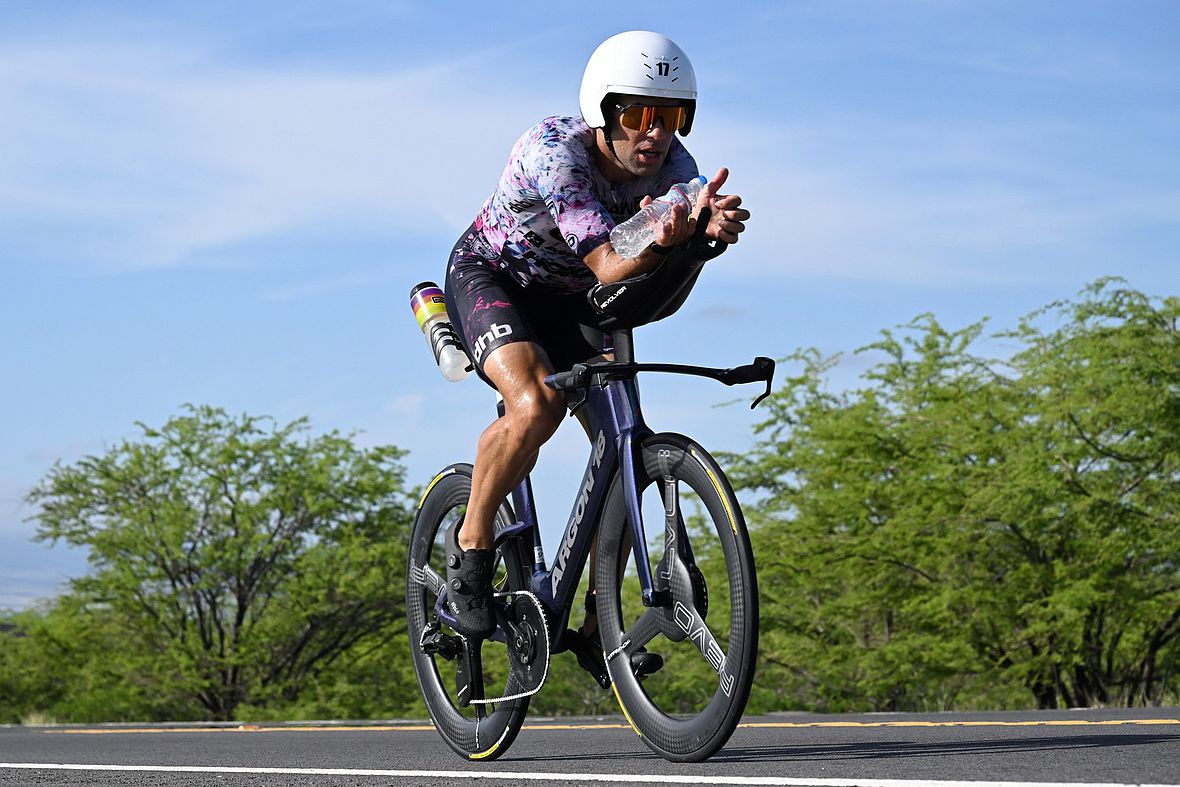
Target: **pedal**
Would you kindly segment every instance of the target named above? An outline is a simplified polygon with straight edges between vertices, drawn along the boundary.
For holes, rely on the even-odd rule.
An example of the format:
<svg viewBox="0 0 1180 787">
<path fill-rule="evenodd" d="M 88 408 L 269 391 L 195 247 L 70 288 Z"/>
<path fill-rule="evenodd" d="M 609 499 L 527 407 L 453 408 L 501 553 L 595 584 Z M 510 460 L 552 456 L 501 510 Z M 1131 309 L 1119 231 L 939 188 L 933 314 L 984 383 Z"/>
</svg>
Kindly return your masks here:
<svg viewBox="0 0 1180 787">
<path fill-rule="evenodd" d="M 608 673 L 601 647 L 596 639 L 586 637 L 576 630 L 568 629 L 563 638 L 567 645 L 568 650 L 575 655 L 580 666 L 590 674 L 602 689 L 609 689 L 611 685 L 611 680 Z"/>
<path fill-rule="evenodd" d="M 423 630 L 419 645 L 422 652 L 427 655 L 432 656 L 438 655 L 451 662 L 458 656 L 462 646 L 459 638 L 442 633 L 438 622 L 431 620 Z"/>
<path fill-rule="evenodd" d="M 664 660 L 660 654 L 649 652 L 644 649 L 641 649 L 630 656 L 630 661 L 633 674 L 641 680 L 659 671 L 664 665 Z"/>
<path fill-rule="evenodd" d="M 647 651 L 646 647 L 641 646 L 635 652 L 630 654 L 628 658 L 630 670 L 635 677 L 642 680 L 659 671 L 664 665 L 664 659 L 660 654 Z M 625 646 L 629 643 L 625 643 L 607 657 L 608 662 L 621 655 L 625 655 Z M 611 684 L 608 676 L 607 687 Z"/>
<path fill-rule="evenodd" d="M 550 655 L 549 632 L 545 613 L 539 601 L 533 594 L 526 591 L 495 593 L 494 598 L 505 603 L 497 606 L 497 617 L 501 630 L 504 634 L 510 669 L 503 696 L 492 698 L 473 698 L 469 700 L 470 704 L 491 704 L 531 696 L 541 689 L 547 677 Z"/>
</svg>

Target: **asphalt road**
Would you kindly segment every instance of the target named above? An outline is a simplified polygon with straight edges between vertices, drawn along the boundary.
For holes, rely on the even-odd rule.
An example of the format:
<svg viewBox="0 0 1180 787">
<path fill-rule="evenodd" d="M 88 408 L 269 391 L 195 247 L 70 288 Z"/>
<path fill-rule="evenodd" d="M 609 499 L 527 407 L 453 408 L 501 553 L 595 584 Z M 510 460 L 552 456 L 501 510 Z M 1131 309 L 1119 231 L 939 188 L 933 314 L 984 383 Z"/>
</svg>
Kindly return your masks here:
<svg viewBox="0 0 1180 787">
<path fill-rule="evenodd" d="M 689 765 L 669 763 L 652 754 L 621 719 L 531 719 L 504 758 L 488 764 L 470 764 L 456 757 L 427 724 L 409 722 L 204 728 L 119 725 L 93 727 L 0 727 L 0 785 L 34 784 L 205 785 L 417 785 L 748 784 L 890 787 L 952 787 L 946 782 L 1133 784 L 1180 784 L 1180 708 L 975 714 L 883 714 L 832 716 L 787 714 L 748 718 L 727 746 L 709 762 Z"/>
</svg>

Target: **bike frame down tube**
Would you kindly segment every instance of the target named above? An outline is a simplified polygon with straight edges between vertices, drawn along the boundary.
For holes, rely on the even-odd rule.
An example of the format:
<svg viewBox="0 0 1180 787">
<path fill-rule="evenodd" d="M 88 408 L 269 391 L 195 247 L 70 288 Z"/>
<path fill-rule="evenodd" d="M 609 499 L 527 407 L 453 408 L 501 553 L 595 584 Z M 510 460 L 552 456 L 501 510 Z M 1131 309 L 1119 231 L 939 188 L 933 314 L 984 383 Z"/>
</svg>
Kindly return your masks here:
<svg viewBox="0 0 1180 787">
<path fill-rule="evenodd" d="M 590 424 L 591 451 L 566 528 L 549 568 L 545 568 L 531 485 L 528 477 L 512 492 L 512 500 L 519 522 L 498 534 L 502 539 L 526 531 L 532 531 L 534 554 L 532 590 L 548 608 L 562 614 L 556 630 L 564 630 L 576 591 L 604 511 L 611 481 L 617 469 L 621 469 L 628 522 L 631 528 L 633 547 L 645 605 L 653 605 L 656 597 L 649 561 L 636 480 L 637 442 L 650 431 L 642 419 L 635 378 L 631 376 L 589 386 L 585 406 Z"/>
</svg>

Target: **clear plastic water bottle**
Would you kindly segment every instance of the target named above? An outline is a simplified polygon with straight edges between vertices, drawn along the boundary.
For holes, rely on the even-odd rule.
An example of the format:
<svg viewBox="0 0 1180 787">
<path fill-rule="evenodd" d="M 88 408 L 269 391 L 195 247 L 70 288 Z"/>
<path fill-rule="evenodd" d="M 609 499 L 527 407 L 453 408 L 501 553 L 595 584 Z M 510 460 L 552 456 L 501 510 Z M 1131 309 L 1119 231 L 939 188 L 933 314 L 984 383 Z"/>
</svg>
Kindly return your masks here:
<svg viewBox="0 0 1180 787">
<path fill-rule="evenodd" d="M 410 295 L 411 307 L 442 374 L 448 381 L 457 382 L 466 378 L 472 370 L 471 363 L 459 342 L 446 311 L 444 294 L 436 283 L 427 281 L 419 284 L 412 289 Z"/>
<path fill-rule="evenodd" d="M 660 227 L 676 202 L 686 203 L 690 211 L 694 208 L 707 181 L 705 177 L 700 176 L 685 183 L 674 185 L 668 193 L 653 201 L 631 218 L 617 225 L 610 233 L 610 240 L 614 250 L 622 256 L 632 258 L 637 256 L 655 240 Z"/>
</svg>

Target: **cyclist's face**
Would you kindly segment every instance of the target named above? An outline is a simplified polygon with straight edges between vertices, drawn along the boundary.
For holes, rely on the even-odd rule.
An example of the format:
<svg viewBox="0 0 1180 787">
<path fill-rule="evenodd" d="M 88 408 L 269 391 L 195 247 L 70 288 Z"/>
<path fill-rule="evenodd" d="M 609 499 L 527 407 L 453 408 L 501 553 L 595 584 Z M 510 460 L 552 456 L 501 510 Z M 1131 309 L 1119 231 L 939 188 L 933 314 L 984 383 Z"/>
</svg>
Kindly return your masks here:
<svg viewBox="0 0 1180 787">
<path fill-rule="evenodd" d="M 620 123 L 619 110 L 615 109 L 612 118 L 612 137 L 616 154 L 624 169 L 631 175 L 642 177 L 655 174 L 665 161 L 676 129 L 666 128 L 662 120 L 657 117 L 650 128 L 629 128 Z M 623 107 L 636 105 L 655 106 L 679 106 L 682 102 L 672 99 L 625 95 L 620 95 L 616 103 Z"/>
</svg>

